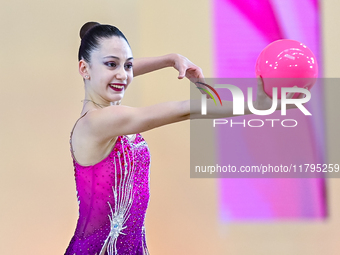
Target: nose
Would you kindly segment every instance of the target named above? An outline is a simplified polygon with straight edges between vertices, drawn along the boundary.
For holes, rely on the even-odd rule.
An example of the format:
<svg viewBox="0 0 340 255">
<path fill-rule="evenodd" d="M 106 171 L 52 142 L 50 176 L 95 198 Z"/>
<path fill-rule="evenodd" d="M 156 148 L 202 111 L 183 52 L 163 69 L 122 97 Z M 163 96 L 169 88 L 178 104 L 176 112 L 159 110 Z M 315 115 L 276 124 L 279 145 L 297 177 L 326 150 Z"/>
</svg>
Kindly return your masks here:
<svg viewBox="0 0 340 255">
<path fill-rule="evenodd" d="M 127 78 L 127 74 L 125 68 L 124 70 L 124 66 L 121 67 L 121 69 L 120 67 L 118 71 L 117 69 L 117 73 L 116 75 L 117 79 L 122 80 L 126 80 Z"/>
</svg>

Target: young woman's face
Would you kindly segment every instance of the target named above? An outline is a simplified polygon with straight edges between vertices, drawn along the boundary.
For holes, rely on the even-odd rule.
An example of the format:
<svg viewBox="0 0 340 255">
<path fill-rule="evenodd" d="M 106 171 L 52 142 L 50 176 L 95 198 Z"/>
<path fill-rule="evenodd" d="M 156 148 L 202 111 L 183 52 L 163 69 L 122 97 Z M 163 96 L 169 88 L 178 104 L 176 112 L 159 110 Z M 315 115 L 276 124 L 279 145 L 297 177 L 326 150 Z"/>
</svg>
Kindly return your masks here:
<svg viewBox="0 0 340 255">
<path fill-rule="evenodd" d="M 101 39 L 99 48 L 91 53 L 91 62 L 88 71 L 90 79 L 91 90 L 100 96 L 102 100 L 109 102 L 116 102 L 122 99 L 125 91 L 133 78 L 133 74 L 132 65 L 133 61 L 132 52 L 126 41 L 120 37 L 114 36 L 110 38 Z"/>
</svg>

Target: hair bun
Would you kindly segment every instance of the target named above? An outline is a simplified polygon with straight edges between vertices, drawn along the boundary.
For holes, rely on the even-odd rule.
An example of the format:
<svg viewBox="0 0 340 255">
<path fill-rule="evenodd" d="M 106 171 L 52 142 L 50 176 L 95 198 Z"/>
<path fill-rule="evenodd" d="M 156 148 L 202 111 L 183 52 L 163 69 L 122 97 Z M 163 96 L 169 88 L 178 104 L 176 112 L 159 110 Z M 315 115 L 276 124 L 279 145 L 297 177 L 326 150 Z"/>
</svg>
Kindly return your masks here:
<svg viewBox="0 0 340 255">
<path fill-rule="evenodd" d="M 80 38 L 83 39 L 84 35 L 92 28 L 101 24 L 97 22 L 88 22 L 86 23 L 81 27 L 80 32 Z"/>
</svg>

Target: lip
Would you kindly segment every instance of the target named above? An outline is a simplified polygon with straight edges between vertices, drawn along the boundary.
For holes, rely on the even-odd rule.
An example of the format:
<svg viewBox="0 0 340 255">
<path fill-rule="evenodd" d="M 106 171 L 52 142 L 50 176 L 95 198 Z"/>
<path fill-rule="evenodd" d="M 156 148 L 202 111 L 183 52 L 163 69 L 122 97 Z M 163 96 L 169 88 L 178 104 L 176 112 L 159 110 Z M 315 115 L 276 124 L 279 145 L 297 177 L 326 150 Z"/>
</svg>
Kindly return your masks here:
<svg viewBox="0 0 340 255">
<path fill-rule="evenodd" d="M 126 88 L 126 84 L 118 83 L 112 83 L 108 84 L 110 85 L 109 87 L 115 91 L 122 91 Z M 113 87 L 112 85 L 121 86 L 121 88 Z"/>
</svg>

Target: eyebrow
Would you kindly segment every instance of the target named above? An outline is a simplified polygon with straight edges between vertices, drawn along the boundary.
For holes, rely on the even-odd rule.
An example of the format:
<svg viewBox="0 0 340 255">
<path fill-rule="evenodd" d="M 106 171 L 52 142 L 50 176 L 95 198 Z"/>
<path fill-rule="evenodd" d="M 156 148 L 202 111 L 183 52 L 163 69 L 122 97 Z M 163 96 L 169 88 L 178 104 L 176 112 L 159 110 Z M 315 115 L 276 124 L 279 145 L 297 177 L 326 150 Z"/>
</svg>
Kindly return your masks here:
<svg viewBox="0 0 340 255">
<path fill-rule="evenodd" d="M 116 56 L 107 56 L 103 58 L 114 58 L 119 60 L 120 58 Z M 131 57 L 127 59 L 127 61 L 130 60 L 134 59 L 132 58 L 134 57 Z"/>
</svg>

